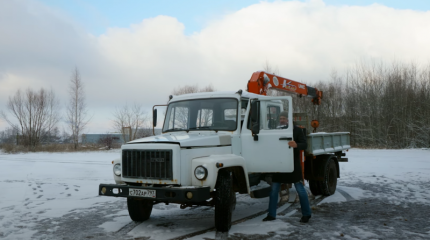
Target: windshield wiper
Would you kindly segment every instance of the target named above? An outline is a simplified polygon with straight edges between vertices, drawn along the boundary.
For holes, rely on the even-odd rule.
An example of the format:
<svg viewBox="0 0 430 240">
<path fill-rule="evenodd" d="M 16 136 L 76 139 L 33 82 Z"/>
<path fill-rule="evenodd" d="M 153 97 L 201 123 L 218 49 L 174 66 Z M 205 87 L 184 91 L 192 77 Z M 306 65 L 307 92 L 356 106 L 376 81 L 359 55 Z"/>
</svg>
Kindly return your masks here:
<svg viewBox="0 0 430 240">
<path fill-rule="evenodd" d="M 167 130 L 164 132 L 173 131 L 188 131 L 182 128 L 172 128 Z"/>
<path fill-rule="evenodd" d="M 209 129 L 212 127 L 208 126 L 203 126 L 199 127 L 195 127 L 189 128 L 189 130 L 200 129 Z"/>
</svg>

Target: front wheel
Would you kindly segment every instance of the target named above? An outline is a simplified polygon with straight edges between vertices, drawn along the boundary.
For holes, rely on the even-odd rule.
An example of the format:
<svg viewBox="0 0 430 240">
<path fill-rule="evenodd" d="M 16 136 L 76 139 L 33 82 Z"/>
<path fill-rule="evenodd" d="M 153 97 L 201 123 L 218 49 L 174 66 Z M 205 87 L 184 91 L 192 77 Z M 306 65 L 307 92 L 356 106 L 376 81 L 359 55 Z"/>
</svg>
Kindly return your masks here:
<svg viewBox="0 0 430 240">
<path fill-rule="evenodd" d="M 231 227 L 232 212 L 235 208 L 236 200 L 236 196 L 233 187 L 233 180 L 232 176 L 230 172 L 221 170 L 218 174 L 218 177 L 216 185 L 215 210 L 215 226 L 218 231 L 223 232 L 227 232 Z"/>
<path fill-rule="evenodd" d="M 139 221 L 139 222 L 148 220 L 151 214 L 153 206 L 153 201 L 151 200 L 145 199 L 141 199 L 129 197 L 127 197 L 127 205 L 130 218 L 134 221 Z"/>
</svg>

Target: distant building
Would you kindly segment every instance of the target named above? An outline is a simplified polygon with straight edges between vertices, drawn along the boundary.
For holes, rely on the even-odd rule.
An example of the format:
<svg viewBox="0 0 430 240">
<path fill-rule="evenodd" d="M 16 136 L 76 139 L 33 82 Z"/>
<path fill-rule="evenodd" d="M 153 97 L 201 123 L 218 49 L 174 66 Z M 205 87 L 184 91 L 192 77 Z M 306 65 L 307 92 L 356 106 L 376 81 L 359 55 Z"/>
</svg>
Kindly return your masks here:
<svg viewBox="0 0 430 240">
<path fill-rule="evenodd" d="M 121 133 L 112 133 L 110 134 L 82 134 L 81 137 L 81 143 L 83 144 L 87 144 L 92 143 L 94 144 L 99 142 L 101 138 L 108 136 L 112 136 L 113 142 L 116 143 L 120 143 L 118 144 L 124 143 L 123 136 Z M 125 135 L 125 138 L 128 139 L 128 135 Z"/>
<path fill-rule="evenodd" d="M 108 136 L 112 136 L 114 143 L 122 144 L 126 142 L 130 141 L 129 135 L 124 135 L 120 133 L 109 133 L 105 134 L 82 134 L 81 137 L 81 143 L 85 144 L 92 143 L 97 143 L 99 142 L 101 138 Z M 143 134 L 147 136 L 151 136 L 153 135 L 152 128 L 150 129 L 143 129 L 141 130 L 141 134 Z M 162 133 L 162 129 L 156 129 L 158 128 L 154 129 L 155 135 L 159 135 Z M 125 142 L 124 140 L 125 137 Z"/>
<path fill-rule="evenodd" d="M 154 129 L 155 135 L 161 135 L 162 133 L 162 129 Z M 152 128 L 151 130 L 151 136 L 152 134 Z"/>
</svg>

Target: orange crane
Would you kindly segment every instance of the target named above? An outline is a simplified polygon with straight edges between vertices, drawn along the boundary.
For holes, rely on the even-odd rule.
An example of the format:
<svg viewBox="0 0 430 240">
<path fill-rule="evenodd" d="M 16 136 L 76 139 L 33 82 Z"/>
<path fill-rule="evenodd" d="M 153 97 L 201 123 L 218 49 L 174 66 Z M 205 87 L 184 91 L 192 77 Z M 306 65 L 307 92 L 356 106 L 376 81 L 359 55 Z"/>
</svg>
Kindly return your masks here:
<svg viewBox="0 0 430 240">
<path fill-rule="evenodd" d="M 323 92 L 315 88 L 310 87 L 305 84 L 298 82 L 272 74 L 262 71 L 258 71 L 253 73 L 250 80 L 248 82 L 248 92 L 263 95 L 267 95 L 267 90 L 271 88 L 286 92 L 298 94 L 300 97 L 303 96 L 311 97 L 314 105 L 320 105 L 323 94 Z"/>
</svg>

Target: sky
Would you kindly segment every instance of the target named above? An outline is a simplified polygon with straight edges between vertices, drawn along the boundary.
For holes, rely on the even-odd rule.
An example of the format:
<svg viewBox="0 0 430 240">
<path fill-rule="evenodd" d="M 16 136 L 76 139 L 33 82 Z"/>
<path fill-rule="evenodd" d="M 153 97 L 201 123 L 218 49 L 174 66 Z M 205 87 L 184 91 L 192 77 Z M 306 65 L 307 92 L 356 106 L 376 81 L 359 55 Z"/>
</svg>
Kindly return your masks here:
<svg viewBox="0 0 430 240">
<path fill-rule="evenodd" d="M 6 105 L 8 98 L 19 89 L 52 89 L 56 94 L 63 109 L 60 129 L 64 127 L 64 110 L 68 97 L 67 86 L 74 68 L 78 68 L 84 82 L 88 108 L 92 118 L 85 133 L 104 133 L 113 130 L 111 121 L 114 109 L 134 102 L 141 104 L 149 114 L 153 105 L 165 103 L 173 90 L 180 86 L 197 84 L 201 87 L 211 84 L 218 90 L 231 90 L 246 89 L 246 84 L 253 72 L 263 69 L 266 62 L 282 76 L 309 84 L 321 81 L 328 81 L 333 70 L 341 72 L 353 66 L 359 61 L 381 61 L 389 64 L 393 61 L 415 62 L 422 66 L 430 63 L 430 1 L 358 1 L 315 0 L 301 1 L 150 1 L 113 1 L 0 0 L 0 110 L 7 111 Z M 5 121 L 0 120 L 0 131 L 8 126 Z"/>
<path fill-rule="evenodd" d="M 222 0 L 197 1 L 189 0 L 176 1 L 172 0 L 148 1 L 112 1 L 94 0 L 90 1 L 78 0 L 41 0 L 40 2 L 64 12 L 72 17 L 85 27 L 88 31 L 95 35 L 103 34 L 109 28 L 116 27 L 127 28 L 133 23 L 137 23 L 147 18 L 152 18 L 160 15 L 173 16 L 180 22 L 184 24 L 184 34 L 189 35 L 199 32 L 209 22 L 228 14 L 233 13 L 251 5 L 262 2 L 258 0 L 238 0 L 234 1 Z M 327 0 L 323 2 L 327 5 L 336 6 L 356 5 L 354 6 L 367 6 L 376 3 L 397 9 L 407 9 L 421 11 L 426 11 L 430 10 L 430 2 L 423 0 L 412 0 L 408 1 L 396 0 L 375 1 L 371 0 Z M 302 0 L 301 2 L 307 2 Z"/>
</svg>

